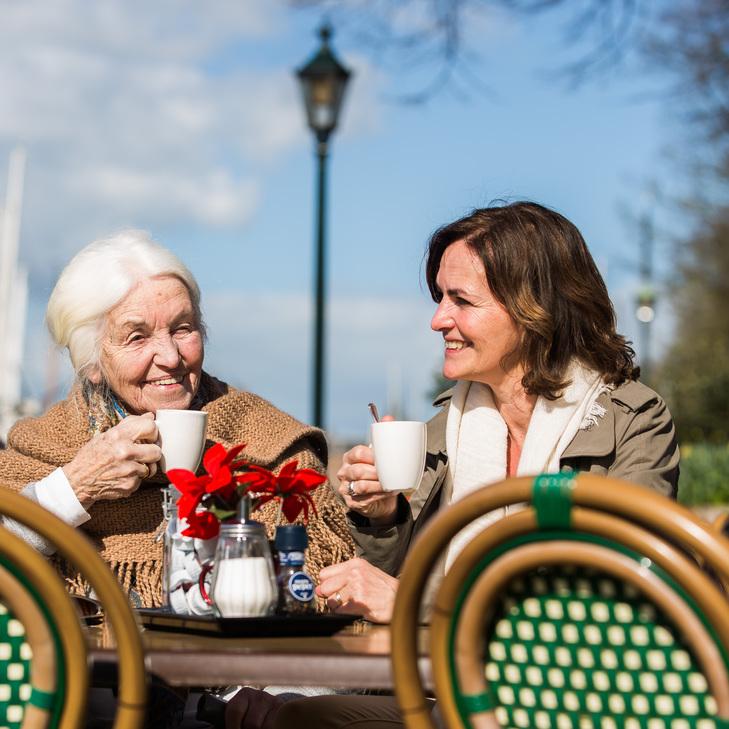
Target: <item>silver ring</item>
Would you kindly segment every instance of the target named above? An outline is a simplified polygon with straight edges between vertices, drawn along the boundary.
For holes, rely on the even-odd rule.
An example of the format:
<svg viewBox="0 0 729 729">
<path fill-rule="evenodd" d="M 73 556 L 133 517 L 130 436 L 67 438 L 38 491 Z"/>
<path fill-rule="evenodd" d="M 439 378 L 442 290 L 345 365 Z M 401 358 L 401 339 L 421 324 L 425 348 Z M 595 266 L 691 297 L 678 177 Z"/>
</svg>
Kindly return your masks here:
<svg viewBox="0 0 729 729">
<path fill-rule="evenodd" d="M 354 497 L 356 494 L 354 487 L 354 481 L 349 480 L 347 487 L 347 492 L 350 497 Z"/>
<path fill-rule="evenodd" d="M 340 607 L 344 602 L 339 591 L 337 591 L 334 595 L 333 597 L 337 604 L 336 608 L 337 607 Z"/>
</svg>

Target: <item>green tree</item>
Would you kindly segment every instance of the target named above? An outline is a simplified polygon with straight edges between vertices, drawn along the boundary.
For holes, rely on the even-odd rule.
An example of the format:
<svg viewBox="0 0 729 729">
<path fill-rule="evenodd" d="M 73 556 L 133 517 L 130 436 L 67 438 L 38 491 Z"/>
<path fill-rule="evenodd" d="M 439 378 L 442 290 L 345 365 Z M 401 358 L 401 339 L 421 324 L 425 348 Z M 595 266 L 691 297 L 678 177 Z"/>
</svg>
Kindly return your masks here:
<svg viewBox="0 0 729 729">
<path fill-rule="evenodd" d="M 729 207 L 718 207 L 703 212 L 695 233 L 685 242 L 672 285 L 671 295 L 677 320 L 674 338 L 656 374 L 657 387 L 667 399 L 677 424 L 680 440 L 684 442 L 712 441 L 725 443 L 729 438 Z"/>
</svg>

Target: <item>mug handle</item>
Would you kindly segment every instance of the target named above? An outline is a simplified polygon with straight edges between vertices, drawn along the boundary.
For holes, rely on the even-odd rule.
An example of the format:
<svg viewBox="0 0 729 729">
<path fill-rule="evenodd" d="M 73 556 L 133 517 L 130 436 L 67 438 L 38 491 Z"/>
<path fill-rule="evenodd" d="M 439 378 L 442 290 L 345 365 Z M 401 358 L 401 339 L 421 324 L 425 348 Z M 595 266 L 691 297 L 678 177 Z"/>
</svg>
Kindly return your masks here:
<svg viewBox="0 0 729 729">
<path fill-rule="evenodd" d="M 203 599 L 208 605 L 213 606 L 213 602 L 208 593 L 205 584 L 205 579 L 214 566 L 214 561 L 208 561 L 203 565 L 202 570 L 198 578 L 198 582 L 200 593 Z"/>
</svg>

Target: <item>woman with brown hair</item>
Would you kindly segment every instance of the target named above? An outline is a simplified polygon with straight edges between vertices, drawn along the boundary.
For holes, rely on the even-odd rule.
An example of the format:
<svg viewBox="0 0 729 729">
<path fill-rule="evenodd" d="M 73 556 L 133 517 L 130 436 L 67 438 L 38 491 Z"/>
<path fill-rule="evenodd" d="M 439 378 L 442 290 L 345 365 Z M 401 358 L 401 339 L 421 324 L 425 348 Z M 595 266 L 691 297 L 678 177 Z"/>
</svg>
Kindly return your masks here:
<svg viewBox="0 0 729 729">
<path fill-rule="evenodd" d="M 424 476 L 409 501 L 401 494 L 384 492 L 377 478 L 372 449 L 361 444 L 346 453 L 338 475 L 359 557 L 321 570 L 318 591 L 335 611 L 363 614 L 376 622 L 390 621 L 401 567 L 413 538 L 436 511 L 478 489 L 509 477 L 570 470 L 595 473 L 632 481 L 676 497 L 679 455 L 671 416 L 662 398 L 639 381 L 632 348 L 616 330 L 615 314 L 605 285 L 578 229 L 562 215 L 532 202 L 519 202 L 480 209 L 436 231 L 428 244 L 426 279 L 437 308 L 430 326 L 444 338 L 444 376 L 457 384 L 434 401 L 442 409 L 428 424 L 428 447 Z M 403 724 L 393 696 L 322 696 L 287 703 L 275 717 L 274 727 L 389 729 Z M 504 513 L 491 512 L 462 531 L 450 544 L 443 567 L 444 571 L 469 539 Z"/>
<path fill-rule="evenodd" d="M 360 612 L 377 621 L 388 622 L 397 586 L 397 575 L 412 538 L 437 510 L 478 488 L 511 476 L 568 470 L 597 473 L 635 482 L 676 497 L 679 455 L 671 416 L 662 398 L 639 381 L 632 348 L 616 330 L 615 314 L 604 282 L 578 229 L 562 215 L 535 203 L 521 202 L 480 209 L 436 231 L 428 243 L 426 281 L 437 307 L 430 326 L 444 338 L 444 376 L 457 384 L 434 402 L 443 409 L 428 423 L 428 452 L 423 480 L 408 502 L 401 494 L 383 492 L 378 481 L 371 449 L 360 444 L 344 455 L 339 491 L 347 503 L 352 532 L 362 558 L 322 569 L 319 589 L 333 610 Z M 449 549 L 447 565 L 473 534 L 502 514 L 493 513 L 459 536 Z"/>
</svg>

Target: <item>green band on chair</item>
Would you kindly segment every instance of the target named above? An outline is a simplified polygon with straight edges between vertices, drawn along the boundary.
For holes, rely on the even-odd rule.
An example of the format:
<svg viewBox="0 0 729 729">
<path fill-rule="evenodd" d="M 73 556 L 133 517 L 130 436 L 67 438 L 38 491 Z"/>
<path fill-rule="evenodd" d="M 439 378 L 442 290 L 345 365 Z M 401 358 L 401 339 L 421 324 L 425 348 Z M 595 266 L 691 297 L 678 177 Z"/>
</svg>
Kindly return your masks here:
<svg viewBox="0 0 729 729">
<path fill-rule="evenodd" d="M 556 474 L 543 474 L 535 478 L 532 493 L 532 503 L 536 513 L 537 523 L 541 529 L 569 528 L 571 519 L 571 509 L 572 505 L 571 492 L 574 486 L 574 473 L 558 473 Z"/>
<path fill-rule="evenodd" d="M 477 713 L 485 711 L 490 711 L 495 708 L 495 704 L 488 692 L 481 692 L 483 693 L 468 695 L 462 695 L 461 697 L 463 708 L 469 713 Z"/>
<path fill-rule="evenodd" d="M 28 703 L 36 707 L 44 710 L 48 710 L 52 708 L 56 697 L 56 692 L 50 692 L 44 691 L 35 687 L 31 687 L 31 691 Z"/>
</svg>

